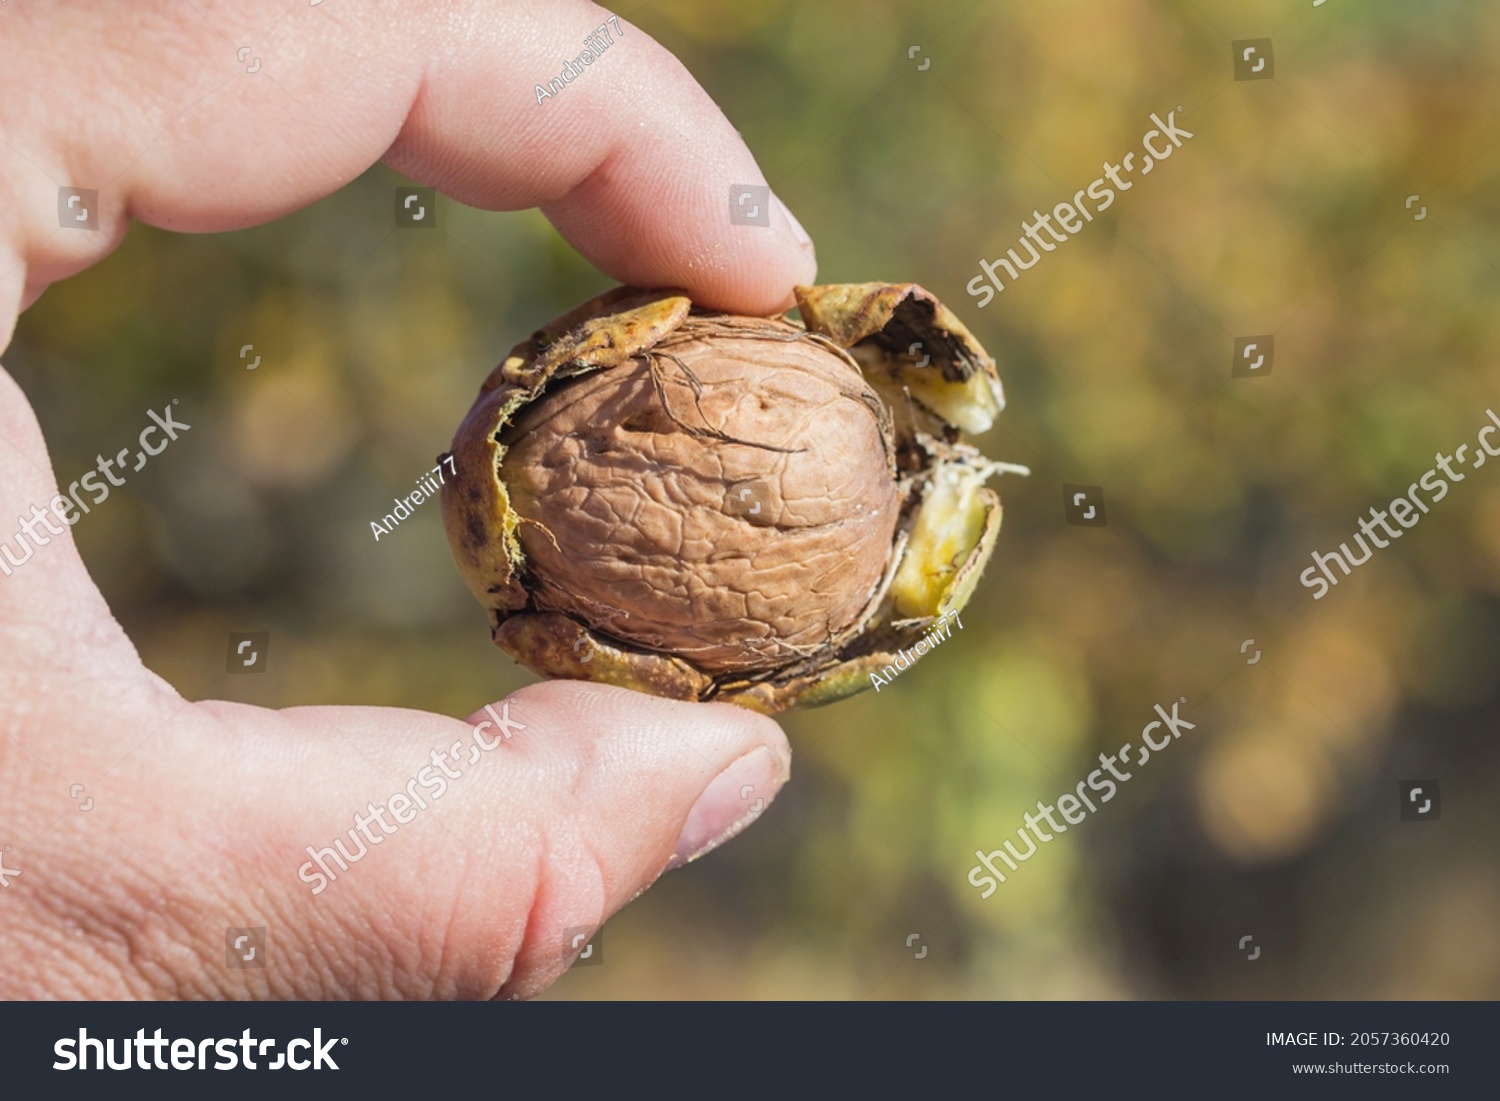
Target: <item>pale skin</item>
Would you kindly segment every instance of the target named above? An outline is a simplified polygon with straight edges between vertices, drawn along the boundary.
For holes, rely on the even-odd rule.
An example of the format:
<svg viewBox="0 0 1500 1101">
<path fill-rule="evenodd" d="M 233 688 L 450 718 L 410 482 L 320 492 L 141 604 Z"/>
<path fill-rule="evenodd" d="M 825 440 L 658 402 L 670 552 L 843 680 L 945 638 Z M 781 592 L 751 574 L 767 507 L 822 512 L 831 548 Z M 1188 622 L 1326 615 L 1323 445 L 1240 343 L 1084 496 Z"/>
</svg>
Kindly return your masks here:
<svg viewBox="0 0 1500 1101">
<path fill-rule="evenodd" d="M 461 771 L 442 798 L 383 840 L 317 897 L 298 875 L 309 845 L 325 847 L 457 740 L 468 746 L 483 710 L 463 719 L 400 709 L 312 706 L 276 711 L 218 701 L 188 701 L 145 666 L 88 575 L 67 530 L 0 581 L 0 847 L 0 864 L 22 871 L 0 895 L 0 998 L 481 998 L 534 996 L 567 969 L 564 929 L 597 926 L 675 866 L 727 840 L 769 802 L 789 775 L 790 749 L 775 723 L 732 706 L 671 703 L 611 688 L 556 681 L 509 696 L 509 717 L 527 727 Z M 538 106 L 533 86 L 555 76 L 610 13 L 577 0 L 530 4 L 407 0 L 403 4 L 101 2 L 3 6 L 0 26 L 0 346 L 8 346 L 19 314 L 51 285 L 101 260 L 124 238 L 130 218 L 189 234 L 225 231 L 267 221 L 312 203 L 380 161 L 460 202 L 495 211 L 538 207 L 582 254 L 621 283 L 683 287 L 708 306 L 761 315 L 791 304 L 790 287 L 815 275 L 812 243 L 778 203 L 769 232 L 728 223 L 728 187 L 764 179 L 733 127 L 675 59 L 626 20 L 612 47 L 561 94 Z M 0 369 L 0 539 L 58 492 L 47 448 L 25 394 Z M 98 189 L 100 232 L 60 231 L 56 211 L 60 185 Z M 268 927 L 268 967 L 226 968 L 226 928 Z M 247 43 L 262 65 L 253 75 L 236 54 Z"/>
</svg>

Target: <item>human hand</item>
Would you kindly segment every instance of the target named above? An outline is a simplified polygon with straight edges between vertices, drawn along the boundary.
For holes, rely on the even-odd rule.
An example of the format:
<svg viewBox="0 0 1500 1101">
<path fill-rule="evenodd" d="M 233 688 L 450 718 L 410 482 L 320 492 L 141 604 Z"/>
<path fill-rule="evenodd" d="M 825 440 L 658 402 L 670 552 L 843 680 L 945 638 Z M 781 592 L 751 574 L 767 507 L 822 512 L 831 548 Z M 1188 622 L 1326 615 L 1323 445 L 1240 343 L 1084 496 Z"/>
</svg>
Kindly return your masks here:
<svg viewBox="0 0 1500 1101">
<path fill-rule="evenodd" d="M 0 893 L 0 997 L 525 997 L 539 992 L 568 967 L 564 929 L 595 928 L 673 865 L 721 844 L 757 815 L 789 775 L 790 748 L 775 723 L 732 706 L 673 703 L 601 686 L 552 681 L 513 695 L 464 722 L 409 710 L 307 706 L 278 712 L 224 702 L 189 702 L 145 668 L 84 569 L 66 525 L 45 511 L 58 491 L 37 421 L 20 389 L 0 370 L 0 517 L 18 516 L 0 535 L 0 793 L 0 866 L 21 870 Z M 538 206 L 584 255 L 622 283 L 685 287 L 703 305 L 762 315 L 790 304 L 791 285 L 813 281 L 812 244 L 777 202 L 770 232 L 744 232 L 725 216 L 730 185 L 763 180 L 733 128 L 675 59 L 627 22 L 595 65 L 540 106 L 534 94 L 610 15 L 588 2 L 552 2 L 542 18 L 517 5 L 429 1 L 388 9 L 334 2 L 262 13 L 252 4 L 91 6 L 7 7 L 0 47 L 6 109 L 0 128 L 0 344 L 8 344 L 18 314 L 51 284 L 99 260 L 123 239 L 130 217 L 187 233 L 228 230 L 278 217 L 327 195 L 379 160 L 467 204 L 498 210 Z M 56 217 L 59 186 L 97 188 L 99 233 L 60 232 Z M 267 968 L 226 968 L 225 929 L 266 925 L 273 954 Z M 319 889 L 307 855 L 338 837 L 353 860 Z M 366 768 L 348 768 L 351 750 L 386 772 L 390 783 L 372 790 Z M 95 804 L 85 817 L 68 791 L 80 779 Z M 235 54 L 247 42 L 261 62 L 253 76 Z"/>
</svg>

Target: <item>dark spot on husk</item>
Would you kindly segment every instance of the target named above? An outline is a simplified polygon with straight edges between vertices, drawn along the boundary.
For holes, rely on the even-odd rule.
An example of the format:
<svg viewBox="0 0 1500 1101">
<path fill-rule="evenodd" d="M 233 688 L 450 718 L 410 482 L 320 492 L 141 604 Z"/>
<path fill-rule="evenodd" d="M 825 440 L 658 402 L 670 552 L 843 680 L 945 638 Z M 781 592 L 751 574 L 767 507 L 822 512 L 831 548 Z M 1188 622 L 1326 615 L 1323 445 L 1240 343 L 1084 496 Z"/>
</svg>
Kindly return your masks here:
<svg viewBox="0 0 1500 1101">
<path fill-rule="evenodd" d="M 477 548 L 489 545 L 489 532 L 481 517 L 476 514 L 471 514 L 467 520 L 467 530 L 471 541 L 471 545 Z"/>
</svg>

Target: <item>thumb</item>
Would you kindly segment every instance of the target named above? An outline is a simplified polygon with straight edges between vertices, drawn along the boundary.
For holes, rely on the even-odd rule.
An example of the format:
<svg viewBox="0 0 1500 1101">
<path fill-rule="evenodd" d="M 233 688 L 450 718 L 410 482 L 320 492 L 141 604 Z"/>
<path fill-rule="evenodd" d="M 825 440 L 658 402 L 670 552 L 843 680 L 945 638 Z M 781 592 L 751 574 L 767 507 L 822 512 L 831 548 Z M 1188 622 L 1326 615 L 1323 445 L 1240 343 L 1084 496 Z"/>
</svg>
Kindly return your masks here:
<svg viewBox="0 0 1500 1101">
<path fill-rule="evenodd" d="M 731 705 L 674 703 L 603 685 L 553 682 L 531 686 L 472 716 L 469 724 L 384 709 L 304 708 L 280 713 L 305 731 L 334 728 L 339 737 L 318 739 L 332 752 L 325 768 L 302 773 L 309 786 L 288 845 L 275 870 L 283 884 L 297 868 L 292 939 L 309 938 L 291 957 L 328 959 L 311 948 L 332 923 L 358 939 L 375 938 L 368 951 L 340 952 L 337 958 L 360 963 L 335 979 L 333 991 L 308 989 L 312 973 L 286 984 L 298 994 L 522 998 L 537 994 L 567 969 L 606 919 L 650 886 L 663 871 L 696 858 L 732 837 L 762 813 L 789 775 L 790 751 L 784 735 L 773 721 Z M 348 768 L 348 746 L 357 747 L 369 768 Z M 371 959 L 389 960 L 389 975 L 368 974 Z"/>
<path fill-rule="evenodd" d="M 17 535 L 0 553 L 12 576 L 0 578 L 0 837 L 19 839 L 10 854 L 27 876 L 9 884 L 0 956 L 32 959 L 32 967 L 0 970 L 0 997 L 133 997 L 528 997 L 563 973 L 597 928 L 671 866 L 695 858 L 731 837 L 764 810 L 790 773 L 787 739 L 771 720 L 732 705 L 676 703 L 602 685 L 555 681 L 529 687 L 463 721 L 413 710 L 309 706 L 277 711 L 218 701 L 189 703 L 144 669 L 85 572 L 64 526 L 47 536 L 27 502 L 48 502 L 55 489 L 39 430 L 16 385 L 0 369 L 0 519 L 13 515 L 41 548 Z M 89 793 L 86 809 L 71 794 L 75 782 Z M 111 700 L 107 720 L 99 721 L 98 700 Z"/>
</svg>

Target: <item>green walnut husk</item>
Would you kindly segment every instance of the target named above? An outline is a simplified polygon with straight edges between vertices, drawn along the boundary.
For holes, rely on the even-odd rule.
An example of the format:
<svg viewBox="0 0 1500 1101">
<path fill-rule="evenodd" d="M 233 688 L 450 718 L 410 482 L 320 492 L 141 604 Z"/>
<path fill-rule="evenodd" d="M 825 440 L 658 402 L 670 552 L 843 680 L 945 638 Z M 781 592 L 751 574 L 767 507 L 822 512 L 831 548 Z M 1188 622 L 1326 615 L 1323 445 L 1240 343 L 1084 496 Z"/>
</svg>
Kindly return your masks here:
<svg viewBox="0 0 1500 1101">
<path fill-rule="evenodd" d="M 519 344 L 489 376 L 452 443 L 453 475 L 442 488 L 445 526 L 461 574 L 490 616 L 493 641 L 520 663 L 543 676 L 606 682 L 675 699 L 732 702 L 767 714 L 830 702 L 872 686 L 876 675 L 968 602 L 996 542 L 1003 510 L 987 479 L 1013 466 L 990 461 L 961 437 L 989 429 L 1005 403 L 994 362 L 957 318 L 917 284 L 871 284 L 797 287 L 800 318 L 752 318 L 700 310 L 681 292 L 616 288 L 580 306 Z"/>
</svg>

